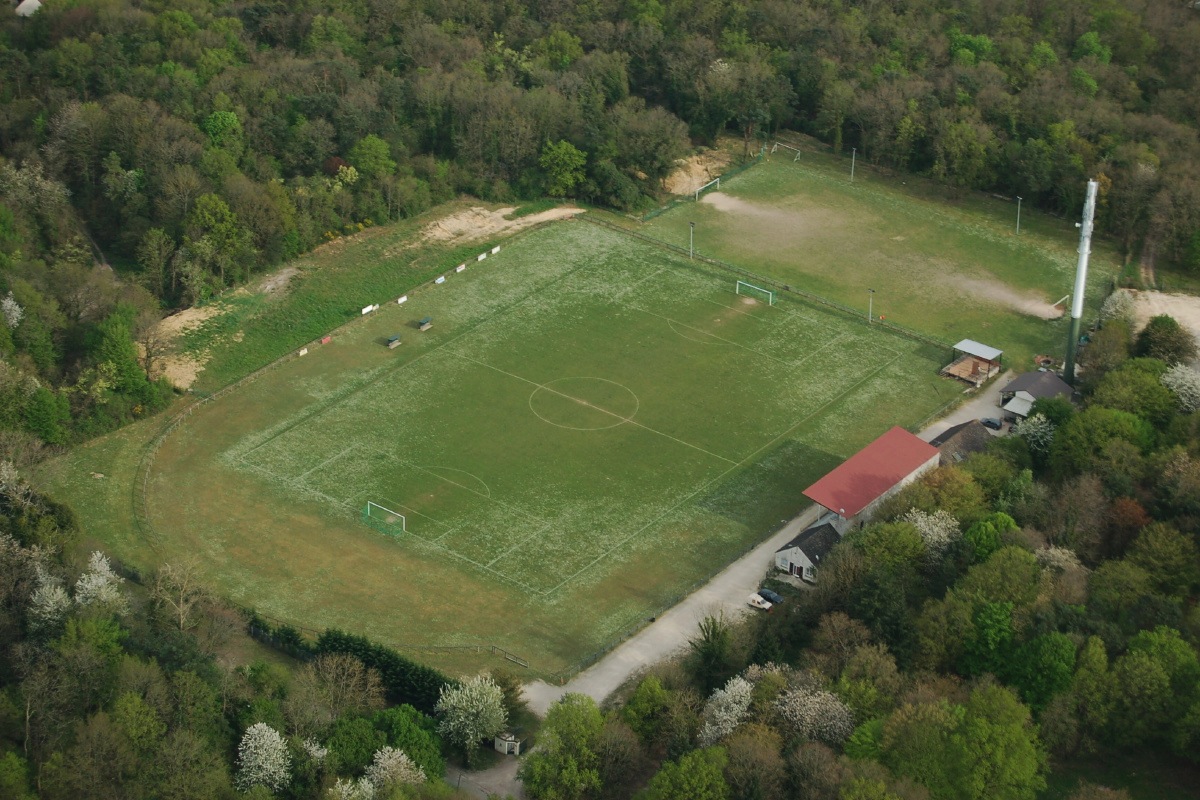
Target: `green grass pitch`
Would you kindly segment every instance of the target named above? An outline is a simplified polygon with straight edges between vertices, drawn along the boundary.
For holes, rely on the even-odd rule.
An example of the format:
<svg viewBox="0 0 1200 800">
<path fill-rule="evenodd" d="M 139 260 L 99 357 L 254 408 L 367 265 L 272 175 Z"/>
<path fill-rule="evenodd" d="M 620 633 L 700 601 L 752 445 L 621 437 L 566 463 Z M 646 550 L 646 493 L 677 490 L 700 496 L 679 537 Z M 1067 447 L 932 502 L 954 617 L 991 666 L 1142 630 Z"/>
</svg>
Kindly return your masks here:
<svg viewBox="0 0 1200 800">
<path fill-rule="evenodd" d="M 569 668 L 724 565 L 803 506 L 802 488 L 892 424 L 914 424 L 956 396 L 959 388 L 935 376 L 946 352 L 869 327 L 864 321 L 781 296 L 773 307 L 735 293 L 735 278 L 608 229 L 577 221 L 528 232 L 485 261 L 347 328 L 334 339 L 201 409 L 164 442 L 151 477 L 149 514 L 167 557 L 199 554 L 210 578 L 240 602 L 313 627 L 338 624 L 398 643 L 498 644 L 527 657 L 542 674 Z M 368 500 L 406 515 L 405 531 L 395 522 L 362 519 Z M 414 320 L 433 315 L 433 329 L 418 333 Z M 395 351 L 383 345 L 396 332 L 405 340 Z"/>
</svg>

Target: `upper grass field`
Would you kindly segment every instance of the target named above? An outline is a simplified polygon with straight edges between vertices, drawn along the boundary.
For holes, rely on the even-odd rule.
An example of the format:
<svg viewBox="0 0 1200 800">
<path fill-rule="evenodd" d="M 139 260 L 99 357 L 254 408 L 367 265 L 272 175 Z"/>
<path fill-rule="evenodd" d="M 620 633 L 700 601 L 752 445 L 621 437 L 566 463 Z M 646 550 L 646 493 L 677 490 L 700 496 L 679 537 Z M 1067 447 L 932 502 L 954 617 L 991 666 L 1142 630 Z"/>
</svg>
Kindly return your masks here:
<svg viewBox="0 0 1200 800">
<path fill-rule="evenodd" d="M 184 338 L 184 347 L 210 357 L 197 388 L 210 392 L 326 333 L 369 302 L 384 302 L 380 311 L 338 329 L 333 340 L 200 407 L 166 437 L 149 473 L 145 535 L 133 515 L 135 472 L 167 418 L 149 419 L 50 461 L 36 477 L 41 488 L 78 510 L 88 538 L 136 567 L 192 559 L 214 588 L 244 606 L 309 629 L 340 626 L 416 652 L 421 659 L 450 670 L 475 670 L 495 656 L 452 646 L 499 645 L 531 661 L 531 674 L 554 676 L 578 667 L 752 546 L 805 505 L 800 490 L 892 425 L 915 427 L 961 395 L 961 386 L 936 377 L 949 352 L 786 294 L 771 306 L 735 295 L 733 275 L 585 221 L 554 224 L 506 239 L 499 254 L 474 263 L 485 244 L 443 246 L 420 237 L 419 220 L 371 231 L 305 256 L 285 294 L 234 294 L 220 301 L 224 312 Z M 677 207 L 641 230 L 686 248 L 688 221 L 697 221 L 697 250 L 865 311 L 866 288 L 876 288 L 875 313 L 947 341 L 969 336 L 1005 349 L 1009 365 L 1061 347 L 1066 325 L 1016 312 L 1014 304 L 1046 307 L 1069 288 L 1075 246 L 1069 225 L 1026 213 L 1021 238 L 1008 235 L 992 201 L 971 197 L 946 206 L 916 190 L 863 176 L 851 187 L 835 159 L 810 153 L 801 163 L 778 157 L 723 183 L 721 197 Z M 468 270 L 416 291 L 404 307 L 386 301 L 466 260 Z M 1089 293 L 1099 298 L 1112 253 L 1098 246 Z M 363 519 L 367 500 L 400 512 L 407 520 Z M 418 333 L 414 321 L 432 315 L 433 330 Z M 396 351 L 383 346 L 394 333 L 404 337 Z"/>
<path fill-rule="evenodd" d="M 970 337 L 1006 351 L 1005 363 L 1020 371 L 1033 368 L 1031 357 L 1041 352 L 1062 356 L 1067 333 L 1066 318 L 1047 320 L 1036 315 L 1053 313 L 1051 306 L 1073 290 L 1078 241 L 1075 220 L 1057 220 L 1023 206 L 1020 235 L 1015 234 L 1016 203 L 974 193 L 959 194 L 916 178 L 885 179 L 859 164 L 853 184 L 849 179 L 849 160 L 813 150 L 800 154 L 781 148 L 763 162 L 721 183 L 719 195 L 710 190 L 698 203 L 683 203 L 646 223 L 643 232 L 681 247 L 688 247 L 688 222 L 695 222 L 695 250 L 866 312 L 869 289 L 875 289 L 873 311 L 891 321 L 950 342 Z M 1120 257 L 1107 242 L 1094 239 L 1087 293 L 1088 307 L 1094 314 L 1119 268 Z"/>
</svg>

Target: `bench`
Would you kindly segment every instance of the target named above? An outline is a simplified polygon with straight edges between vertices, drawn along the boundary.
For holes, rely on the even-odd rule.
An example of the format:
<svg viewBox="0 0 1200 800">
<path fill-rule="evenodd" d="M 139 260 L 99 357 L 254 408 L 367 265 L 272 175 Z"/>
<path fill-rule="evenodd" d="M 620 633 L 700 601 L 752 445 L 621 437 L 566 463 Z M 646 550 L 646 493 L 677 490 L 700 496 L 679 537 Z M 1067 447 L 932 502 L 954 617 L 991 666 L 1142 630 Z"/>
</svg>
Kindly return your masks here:
<svg viewBox="0 0 1200 800">
<path fill-rule="evenodd" d="M 395 335 L 388 338 L 387 342 L 387 346 L 389 349 L 393 349 L 401 344 L 401 335 Z"/>
<path fill-rule="evenodd" d="M 426 317 L 421 319 L 418 323 L 418 327 L 420 331 L 425 331 L 431 328 L 433 323 L 432 317 Z"/>
</svg>

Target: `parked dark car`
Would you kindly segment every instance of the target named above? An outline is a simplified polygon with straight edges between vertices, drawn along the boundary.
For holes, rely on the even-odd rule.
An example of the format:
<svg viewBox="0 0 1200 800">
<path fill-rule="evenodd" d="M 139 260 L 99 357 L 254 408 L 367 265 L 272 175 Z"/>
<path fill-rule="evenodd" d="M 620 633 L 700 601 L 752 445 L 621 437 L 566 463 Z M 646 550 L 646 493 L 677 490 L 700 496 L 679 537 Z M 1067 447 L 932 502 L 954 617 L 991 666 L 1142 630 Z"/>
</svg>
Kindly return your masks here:
<svg viewBox="0 0 1200 800">
<path fill-rule="evenodd" d="M 763 588 L 758 591 L 758 595 L 760 596 L 774 605 L 778 605 L 784 601 L 783 597 L 777 593 L 769 589 Z"/>
<path fill-rule="evenodd" d="M 981 424 L 988 428 L 999 431 L 1003 426 L 1002 420 L 995 418 L 982 418 L 980 420 Z"/>
</svg>

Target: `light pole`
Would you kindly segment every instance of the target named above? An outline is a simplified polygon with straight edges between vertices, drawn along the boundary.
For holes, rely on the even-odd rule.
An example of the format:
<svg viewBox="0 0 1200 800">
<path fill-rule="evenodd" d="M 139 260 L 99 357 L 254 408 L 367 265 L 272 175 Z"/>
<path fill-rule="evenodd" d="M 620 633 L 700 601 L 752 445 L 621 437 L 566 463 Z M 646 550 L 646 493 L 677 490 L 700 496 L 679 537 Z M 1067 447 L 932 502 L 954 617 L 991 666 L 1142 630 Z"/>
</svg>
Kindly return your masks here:
<svg viewBox="0 0 1200 800">
<path fill-rule="evenodd" d="M 689 222 L 689 259 L 694 259 L 694 236 L 695 222 Z"/>
<path fill-rule="evenodd" d="M 876 290 L 870 288 L 868 289 L 869 295 L 868 322 L 870 325 L 873 321 L 873 296 Z"/>
<path fill-rule="evenodd" d="M 856 158 L 856 148 L 852 148 L 852 165 L 850 177 L 850 181 L 853 182 L 854 181 L 854 177 Z"/>
<path fill-rule="evenodd" d="M 1016 234 L 1020 234 L 1020 216 L 1021 204 L 1023 197 L 1017 196 L 1018 205 L 1016 221 Z"/>
</svg>

